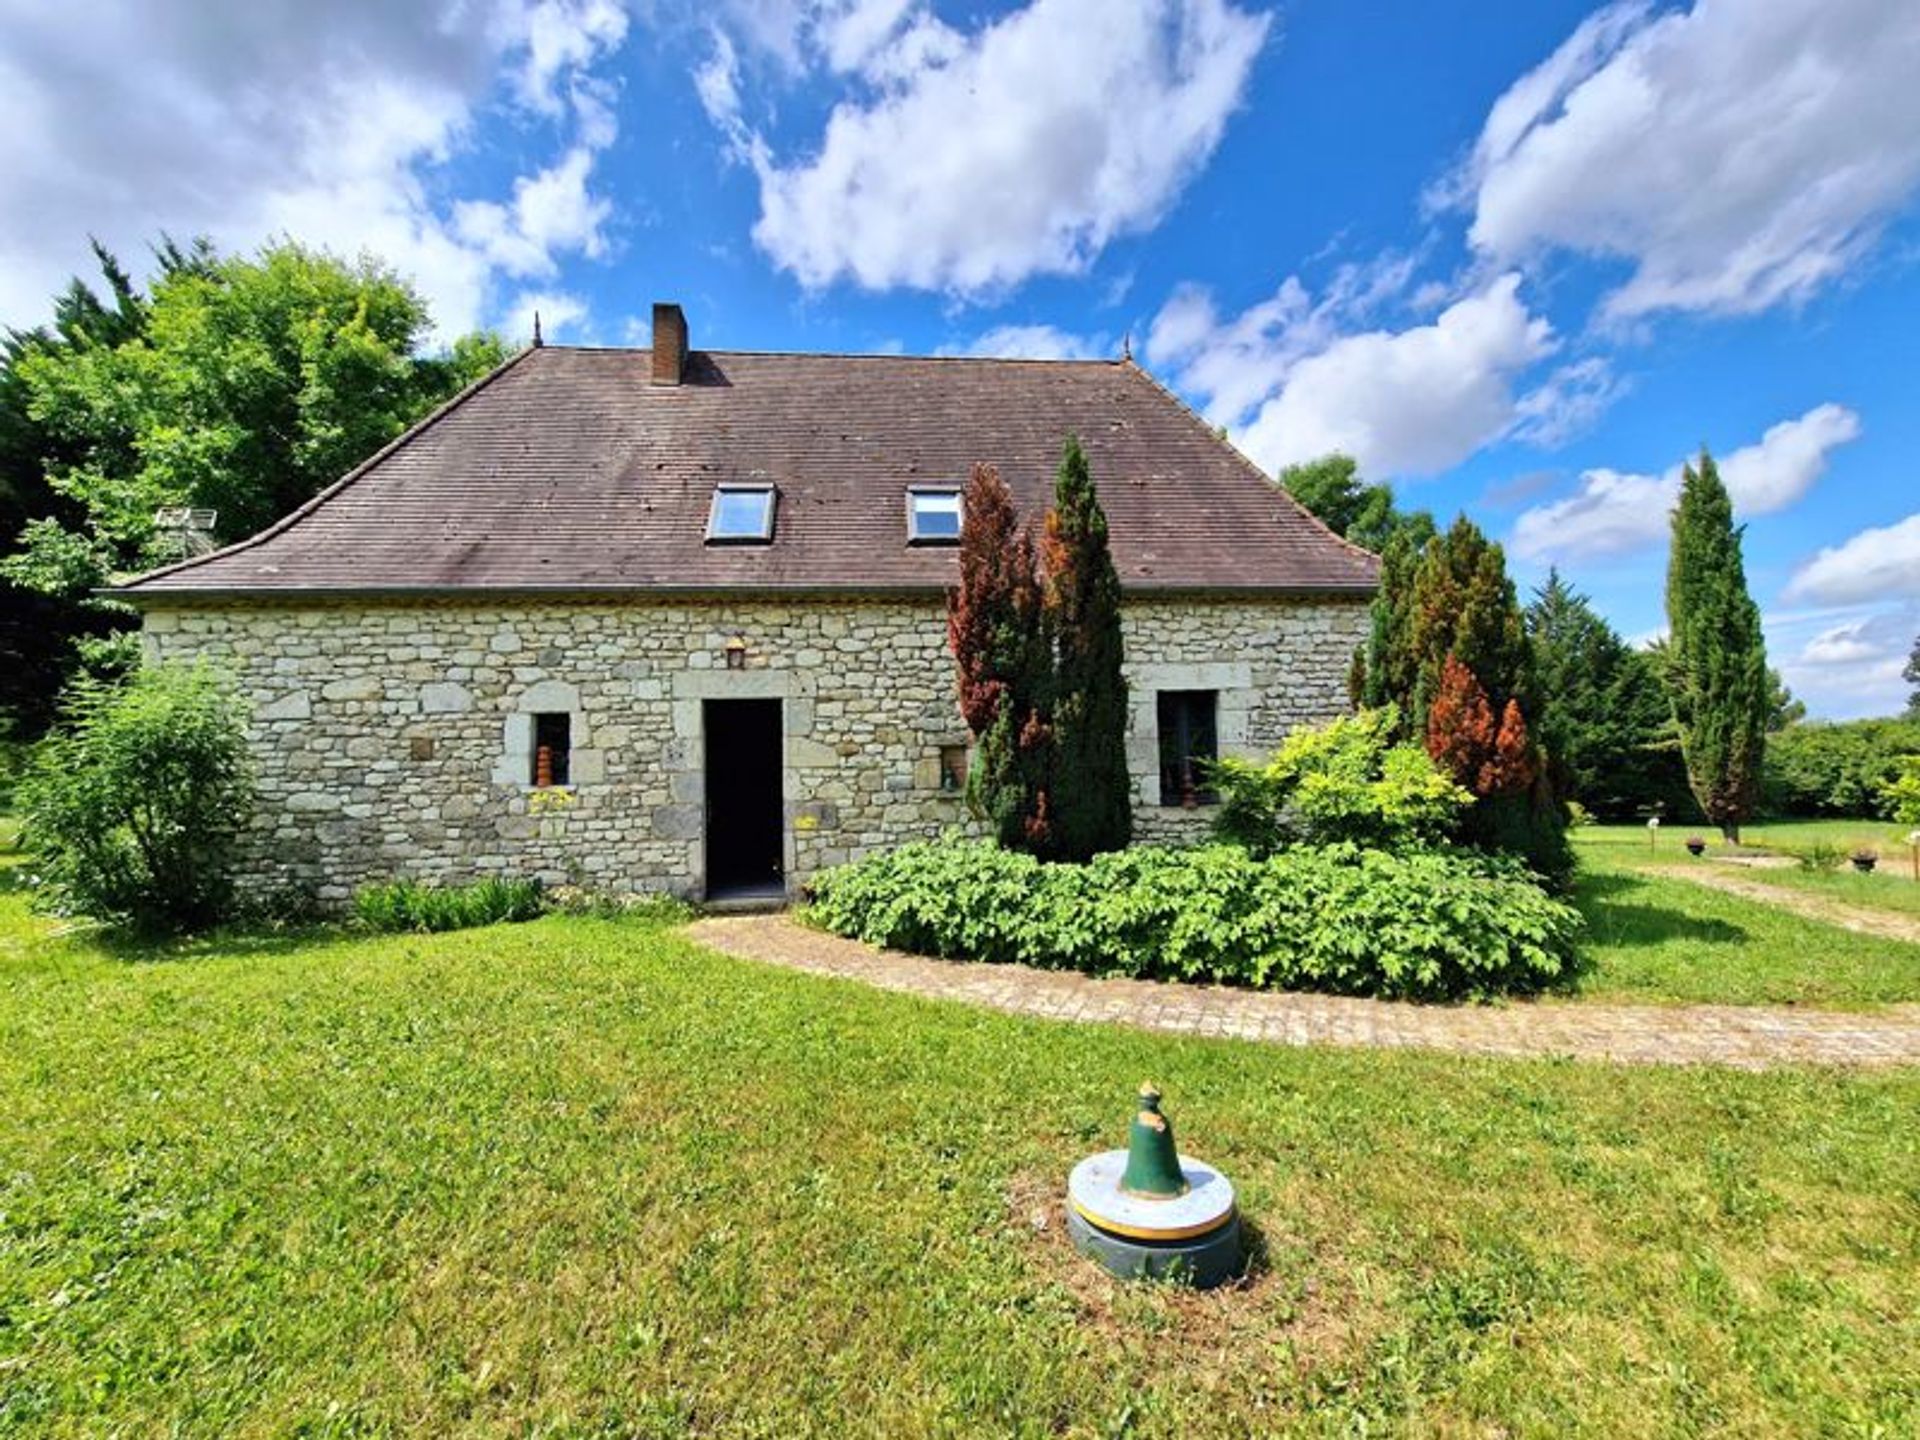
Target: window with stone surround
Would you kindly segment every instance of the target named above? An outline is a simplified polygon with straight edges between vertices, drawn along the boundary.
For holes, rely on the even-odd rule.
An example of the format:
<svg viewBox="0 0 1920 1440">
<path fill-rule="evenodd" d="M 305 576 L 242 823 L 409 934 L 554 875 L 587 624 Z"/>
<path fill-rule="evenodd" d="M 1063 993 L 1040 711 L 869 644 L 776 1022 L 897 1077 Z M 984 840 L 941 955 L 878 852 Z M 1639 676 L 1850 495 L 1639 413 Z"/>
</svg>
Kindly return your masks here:
<svg viewBox="0 0 1920 1440">
<path fill-rule="evenodd" d="M 1212 690 L 1162 690 L 1156 695 L 1162 805 L 1187 807 L 1217 803 L 1218 796 L 1212 785 L 1212 766 L 1218 759 L 1217 692 Z"/>
<path fill-rule="evenodd" d="M 571 715 L 563 711 L 538 713 L 533 716 L 532 737 L 533 741 L 530 759 L 530 783 L 537 788 L 565 786 L 569 783 L 571 751 Z"/>
</svg>

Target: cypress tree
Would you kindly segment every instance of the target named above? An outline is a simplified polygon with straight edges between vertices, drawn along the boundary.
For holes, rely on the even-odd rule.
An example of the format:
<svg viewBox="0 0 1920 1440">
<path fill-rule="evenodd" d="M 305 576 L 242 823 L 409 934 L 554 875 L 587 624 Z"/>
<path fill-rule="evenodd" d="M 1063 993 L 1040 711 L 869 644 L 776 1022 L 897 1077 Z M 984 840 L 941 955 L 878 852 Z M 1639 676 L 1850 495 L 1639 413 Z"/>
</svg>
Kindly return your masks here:
<svg viewBox="0 0 1920 1440">
<path fill-rule="evenodd" d="M 1383 552 L 1380 583 L 1371 607 L 1369 636 L 1356 661 L 1349 682 L 1350 697 L 1357 705 L 1374 710 L 1393 703 L 1400 706 L 1401 728 L 1394 738 L 1402 741 L 1416 736 L 1407 703 L 1413 692 L 1418 666 L 1412 636 L 1414 581 L 1419 571 L 1424 545 L 1408 533 L 1398 533 L 1388 542 Z"/>
<path fill-rule="evenodd" d="M 1565 834 L 1565 810 L 1552 788 L 1538 740 L 1543 706 L 1517 598 L 1500 548 L 1462 515 L 1447 532 L 1419 546 L 1410 532 L 1396 535 L 1386 548 L 1357 697 L 1368 707 L 1396 703 L 1403 719 L 1399 738 L 1422 744 L 1479 798 L 1461 821 L 1459 839 L 1523 854 L 1538 873 L 1558 883 L 1570 876 L 1573 862 Z"/>
<path fill-rule="evenodd" d="M 1107 520 L 1078 437 L 1068 436 L 1056 478 L 1054 505 L 1047 515 L 1044 545 L 1046 607 L 1056 655 L 1052 710 L 1054 753 L 1052 839 L 1058 858 L 1082 862 L 1099 853 L 1124 848 L 1131 839 L 1130 777 L 1126 757 L 1127 689 L 1122 673 L 1123 648 L 1120 611 L 1120 586 L 1109 545 Z"/>
<path fill-rule="evenodd" d="M 1737 842 L 1740 824 L 1752 813 L 1758 794 L 1768 717 L 1772 702 L 1759 610 L 1747 591 L 1742 554 L 1742 527 L 1735 524 L 1731 503 L 1711 456 L 1703 449 L 1698 465 L 1684 467 L 1681 494 L 1672 519 L 1672 542 L 1667 581 L 1668 646 L 1670 698 L 1691 788 L 1706 817 L 1729 839 Z"/>
<path fill-rule="evenodd" d="M 978 465 L 964 492 L 960 552 L 961 581 L 948 597 L 948 642 L 957 662 L 959 709 L 977 745 L 967 779 L 968 800 L 975 813 L 990 822 L 1001 845 L 1046 854 L 1051 847 L 1050 780 L 1052 740 L 1047 711 L 1051 658 L 1032 536 L 1020 526 L 1009 490 L 993 466 Z"/>
</svg>

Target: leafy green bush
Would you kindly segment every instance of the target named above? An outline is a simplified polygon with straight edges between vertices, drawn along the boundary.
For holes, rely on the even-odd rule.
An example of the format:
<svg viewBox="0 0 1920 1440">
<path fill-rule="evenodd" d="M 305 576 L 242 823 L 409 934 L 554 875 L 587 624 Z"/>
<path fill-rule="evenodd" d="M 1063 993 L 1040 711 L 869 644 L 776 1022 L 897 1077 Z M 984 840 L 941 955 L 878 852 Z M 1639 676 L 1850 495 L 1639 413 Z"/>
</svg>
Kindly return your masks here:
<svg viewBox="0 0 1920 1440">
<path fill-rule="evenodd" d="M 1295 843 L 1342 843 L 1389 848 L 1431 842 L 1445 835 L 1474 797 L 1439 769 L 1421 745 L 1392 742 L 1400 723 L 1397 707 L 1389 705 L 1292 733 L 1264 766 L 1226 759 L 1215 768 L 1214 779 L 1223 800 L 1213 825 L 1217 836 L 1263 856 Z"/>
<path fill-rule="evenodd" d="M 1891 818 L 1893 804 L 1886 791 L 1899 775 L 1903 757 L 1920 756 L 1920 722 L 1905 720 L 1863 720 L 1840 723 L 1813 722 L 1794 725 L 1768 737 L 1763 774 L 1763 801 L 1768 812 L 1781 815 Z"/>
<path fill-rule="evenodd" d="M 437 932 L 536 919 L 547 908 L 541 886 L 536 880 L 490 878 L 460 886 L 434 886 L 406 880 L 364 887 L 354 897 L 355 918 L 364 928 L 378 932 Z"/>
<path fill-rule="evenodd" d="M 1882 787 L 1881 796 L 1884 812 L 1897 823 L 1920 826 L 1920 755 L 1902 757 L 1898 763 L 1895 775 Z"/>
<path fill-rule="evenodd" d="M 238 840 L 252 813 L 253 787 L 242 705 L 226 683 L 209 670 L 150 667 L 115 685 L 86 677 L 76 682 L 66 698 L 66 722 L 40 742 L 16 797 L 25 819 L 24 843 L 39 857 L 41 904 L 59 913 L 82 914 L 146 931 L 179 932 L 202 928 L 222 918 L 232 901 L 232 862 Z"/>
<path fill-rule="evenodd" d="M 1419 999 L 1447 999 L 1539 990 L 1572 977 L 1579 914 L 1543 892 L 1516 861 L 1469 852 L 1418 850 L 1396 853 L 1347 845 L 1290 848 L 1262 858 L 1231 844 L 1179 849 L 1143 847 L 1099 856 L 1085 865 L 1049 864 L 981 842 L 947 841 L 902 847 L 816 876 L 810 918 L 828 929 L 875 944 L 932 955 L 1124 975 Z"/>
<path fill-rule="evenodd" d="M 1801 846 L 1787 846 L 1779 847 L 1796 860 L 1800 869 L 1810 873 L 1818 873 L 1837 870 L 1846 858 L 1848 852 L 1842 846 L 1822 841 Z"/>
</svg>

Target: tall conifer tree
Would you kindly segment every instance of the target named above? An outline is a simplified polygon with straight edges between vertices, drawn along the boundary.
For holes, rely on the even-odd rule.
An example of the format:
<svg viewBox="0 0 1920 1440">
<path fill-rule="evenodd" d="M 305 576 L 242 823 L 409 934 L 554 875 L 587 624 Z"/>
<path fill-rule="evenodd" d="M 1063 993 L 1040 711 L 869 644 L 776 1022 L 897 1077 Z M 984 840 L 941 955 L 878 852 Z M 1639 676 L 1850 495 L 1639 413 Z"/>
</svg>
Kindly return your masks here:
<svg viewBox="0 0 1920 1440">
<path fill-rule="evenodd" d="M 993 466 L 976 466 L 964 493 L 960 551 L 961 581 L 948 597 L 949 644 L 957 663 L 959 705 L 977 745 L 967 784 L 969 803 L 991 824 L 1001 845 L 1048 855 L 1052 847 L 1050 780 L 1052 737 L 1048 714 L 1051 653 L 1031 534 L 1020 526 L 1009 490 Z"/>
<path fill-rule="evenodd" d="M 1078 862 L 1127 845 L 1131 837 L 1130 777 L 1126 757 L 1127 689 L 1122 673 L 1123 648 L 1120 612 L 1120 585 L 1109 547 L 1108 524 L 1078 437 L 1068 436 L 1056 478 L 1054 505 L 1047 515 L 1044 545 L 1045 598 L 1056 655 L 1052 708 L 1054 755 L 1052 822 L 1054 847 L 1059 858 Z"/>
<path fill-rule="evenodd" d="M 1691 787 L 1705 815 L 1726 837 L 1737 841 L 1741 823 L 1752 813 L 1758 794 L 1768 717 L 1772 702 L 1759 610 L 1747 591 L 1742 554 L 1742 527 L 1735 525 L 1731 503 L 1711 456 L 1703 449 L 1698 463 L 1684 468 L 1680 498 L 1672 517 L 1672 541 L 1667 582 L 1669 689 Z"/>
</svg>

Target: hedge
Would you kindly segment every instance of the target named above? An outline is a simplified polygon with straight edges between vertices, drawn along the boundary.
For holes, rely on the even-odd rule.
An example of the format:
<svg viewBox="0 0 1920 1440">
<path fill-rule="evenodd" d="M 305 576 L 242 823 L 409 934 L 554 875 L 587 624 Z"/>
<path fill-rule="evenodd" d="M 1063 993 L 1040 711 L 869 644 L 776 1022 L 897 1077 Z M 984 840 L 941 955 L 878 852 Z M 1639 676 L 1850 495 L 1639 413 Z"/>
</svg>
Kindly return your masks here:
<svg viewBox="0 0 1920 1440">
<path fill-rule="evenodd" d="M 1143 847 L 1102 855 L 1085 865 L 1047 864 L 985 842 L 946 840 L 902 847 L 816 876 L 809 919 L 827 929 L 874 944 L 935 956 L 1078 970 L 1093 973 L 1426 1000 L 1472 998 L 1536 991 L 1572 979 L 1580 917 L 1574 909 L 1548 895 L 1516 861 L 1463 850 L 1382 851 L 1347 845 L 1290 848 L 1259 859 L 1236 846 Z"/>
</svg>

